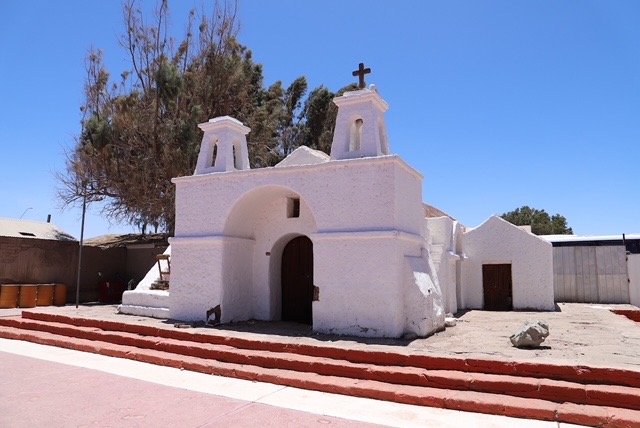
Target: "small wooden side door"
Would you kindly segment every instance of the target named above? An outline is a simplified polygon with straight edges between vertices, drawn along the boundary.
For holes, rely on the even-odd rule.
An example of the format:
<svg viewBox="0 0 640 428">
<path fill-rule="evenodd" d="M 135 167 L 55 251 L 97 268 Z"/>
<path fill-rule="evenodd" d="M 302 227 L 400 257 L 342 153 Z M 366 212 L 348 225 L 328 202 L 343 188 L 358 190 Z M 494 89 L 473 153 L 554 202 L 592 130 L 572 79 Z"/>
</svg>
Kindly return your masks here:
<svg viewBox="0 0 640 428">
<path fill-rule="evenodd" d="M 484 299 L 484 309 L 494 311 L 508 311 L 512 310 L 512 277 L 511 264 L 487 264 L 482 266 Z"/>
</svg>

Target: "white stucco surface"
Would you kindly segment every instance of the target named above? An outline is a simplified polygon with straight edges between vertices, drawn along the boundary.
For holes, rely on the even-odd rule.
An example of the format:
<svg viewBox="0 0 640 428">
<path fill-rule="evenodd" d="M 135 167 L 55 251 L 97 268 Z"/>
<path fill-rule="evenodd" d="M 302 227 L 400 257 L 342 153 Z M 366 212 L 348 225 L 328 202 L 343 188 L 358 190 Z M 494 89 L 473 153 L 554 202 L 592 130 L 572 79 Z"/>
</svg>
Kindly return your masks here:
<svg viewBox="0 0 640 428">
<path fill-rule="evenodd" d="M 134 290 L 124 291 L 122 299 L 122 304 L 117 308 L 120 313 L 133 315 L 153 317 L 154 318 L 169 318 L 169 292 L 164 290 L 151 290 L 151 286 L 155 281 L 160 279 L 158 265 L 154 264 L 141 281 L 139 282 Z M 165 255 L 171 255 L 171 245 L 164 252 Z M 161 261 L 163 269 L 165 272 L 167 268 L 165 261 Z"/>
<path fill-rule="evenodd" d="M 172 240 L 171 317 L 179 319 L 201 319 L 208 310 L 221 304 L 223 322 L 253 318 L 279 319 L 279 283 L 281 254 L 285 244 L 294 236 L 306 235 L 313 241 L 315 285 L 320 288 L 320 301 L 313 303 L 314 330 L 346 334 L 398 336 L 405 329 L 403 284 L 406 279 L 402 267 L 404 254 L 419 256 L 426 241 L 422 235 L 421 194 L 421 176 L 398 157 L 392 156 L 327 162 L 320 164 L 251 170 L 174 179 L 177 187 L 176 218 L 176 235 Z M 288 202 L 293 198 L 300 199 L 300 217 L 291 219 L 287 214 Z M 395 188 L 404 188 L 402 196 L 397 196 Z M 403 239 L 411 241 L 408 249 Z M 383 317 L 379 316 L 380 311 L 388 313 Z M 371 299 L 363 301 L 363 294 Z M 396 308 L 391 313 L 389 304 Z"/>
<path fill-rule="evenodd" d="M 282 285 L 283 253 L 288 243 L 296 237 L 307 236 L 312 246 L 314 299 L 311 304 L 313 331 L 337 334 L 380 337 L 425 336 L 444 328 L 445 313 L 467 308 L 483 308 L 482 265 L 487 264 L 511 264 L 513 309 L 554 310 L 552 244 L 495 216 L 471 231 L 449 217 L 425 218 L 422 200 L 422 175 L 390 151 L 384 115 L 388 106 L 374 87 L 346 93 L 334 101 L 339 110 L 330 155 L 301 146 L 273 168 L 249 169 L 246 135 L 251 130 L 231 117 L 216 118 L 199 125 L 204 133 L 194 176 L 172 179 L 176 186 L 176 213 L 175 236 L 170 239 L 171 267 L 170 293 L 148 289 L 158 275 L 155 266 L 136 289 L 125 293 L 121 312 L 191 321 L 209 321 L 214 317 L 222 323 L 252 319 L 279 320 L 282 316 Z M 633 261 L 630 270 L 636 303 L 640 298 L 640 261 Z"/>
<path fill-rule="evenodd" d="M 251 170 L 247 168 L 221 168 L 206 164 L 212 155 L 212 145 L 218 145 L 216 159 L 234 147 L 235 153 L 245 153 L 224 139 L 242 142 L 246 129 L 226 119 L 227 135 L 219 130 L 220 122 L 210 121 L 200 127 L 206 132 L 195 176 L 172 179 L 176 186 L 176 218 L 175 237 L 170 240 L 172 248 L 172 270 L 169 309 L 172 318 L 191 321 L 210 319 L 214 309 L 219 308 L 222 323 L 253 318 L 275 321 L 281 317 L 281 274 L 282 254 L 286 244 L 297 236 L 308 236 L 313 246 L 313 281 L 320 298 L 312 303 L 313 330 L 337 334 L 396 337 L 406 334 L 425 336 L 444 327 L 444 313 L 440 289 L 426 240 L 422 202 L 422 176 L 397 156 L 389 153 L 384 113 L 388 107 L 375 90 L 363 89 L 335 99 L 339 109 L 330 162 L 326 156 L 306 148 L 298 149 L 276 167 Z"/>
<path fill-rule="evenodd" d="M 441 217 L 429 218 L 424 219 L 429 233 L 429 247 L 443 298 L 443 302 L 446 313 L 456 313 L 462 306 L 462 302 L 458 302 L 458 297 L 461 293 L 460 264 L 464 258 L 462 238 L 464 227 L 458 222 L 446 216 Z"/>
<path fill-rule="evenodd" d="M 482 309 L 484 304 L 483 297 L 482 264 L 511 264 L 512 273 L 513 309 L 554 310 L 552 244 L 523 230 L 494 215 L 479 226 L 464 233 L 464 252 L 468 259 L 462 262 L 463 299 L 465 308 Z"/>
<path fill-rule="evenodd" d="M 333 100 L 338 107 L 338 111 L 331 153 L 331 158 L 336 160 L 378 156 L 390 154 L 384 114 L 390 108 L 374 88 L 368 89 L 363 89 L 351 92 L 347 92 L 341 97 Z"/>
</svg>

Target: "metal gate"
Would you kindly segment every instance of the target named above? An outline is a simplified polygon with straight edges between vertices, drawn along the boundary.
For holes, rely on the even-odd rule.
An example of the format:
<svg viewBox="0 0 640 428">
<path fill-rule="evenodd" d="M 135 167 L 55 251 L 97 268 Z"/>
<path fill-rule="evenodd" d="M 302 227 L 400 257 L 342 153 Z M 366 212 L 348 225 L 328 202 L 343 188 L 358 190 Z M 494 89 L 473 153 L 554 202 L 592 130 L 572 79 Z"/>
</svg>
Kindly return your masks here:
<svg viewBox="0 0 640 428">
<path fill-rule="evenodd" d="M 616 303 L 629 303 L 629 288 L 626 263 L 626 248 L 622 245 L 610 245 L 608 246 L 569 246 L 553 247 L 554 288 L 555 302 Z"/>
</svg>

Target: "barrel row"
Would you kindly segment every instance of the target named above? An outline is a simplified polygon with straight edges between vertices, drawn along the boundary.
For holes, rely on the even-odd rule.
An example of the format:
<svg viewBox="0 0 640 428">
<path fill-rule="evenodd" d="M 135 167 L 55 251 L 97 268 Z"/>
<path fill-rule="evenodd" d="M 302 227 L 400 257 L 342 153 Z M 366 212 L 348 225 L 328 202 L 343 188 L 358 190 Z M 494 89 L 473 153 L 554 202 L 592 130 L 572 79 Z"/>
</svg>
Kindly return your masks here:
<svg viewBox="0 0 640 428">
<path fill-rule="evenodd" d="M 51 284 L 4 284 L 0 285 L 0 308 L 32 308 L 38 306 L 64 306 L 66 303 L 67 285 L 59 283 Z"/>
</svg>

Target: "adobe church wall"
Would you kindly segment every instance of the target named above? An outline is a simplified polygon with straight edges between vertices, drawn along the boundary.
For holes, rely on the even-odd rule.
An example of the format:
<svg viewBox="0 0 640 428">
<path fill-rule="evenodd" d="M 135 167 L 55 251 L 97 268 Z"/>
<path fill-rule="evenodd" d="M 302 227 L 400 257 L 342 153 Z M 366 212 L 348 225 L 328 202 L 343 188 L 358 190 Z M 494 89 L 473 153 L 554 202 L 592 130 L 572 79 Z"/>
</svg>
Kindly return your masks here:
<svg viewBox="0 0 640 428">
<path fill-rule="evenodd" d="M 207 312 L 221 303 L 223 298 L 223 264 L 225 241 L 245 248 L 242 257 L 251 257 L 252 241 L 239 239 L 226 239 L 222 237 L 208 237 L 175 237 L 170 239 L 171 247 L 171 286 L 169 305 L 170 317 L 176 319 L 184 321 L 206 321 Z"/>
<path fill-rule="evenodd" d="M 442 302 L 434 267 L 428 252 L 422 202 L 422 176 L 396 155 L 390 155 L 384 115 L 388 107 L 373 85 L 366 89 L 362 80 L 360 90 L 346 93 L 333 101 L 339 108 L 330 160 L 316 153 L 294 153 L 278 167 L 249 170 L 246 155 L 246 135 L 250 130 L 235 119 L 227 117 L 215 118 L 198 126 L 205 132 L 194 176 L 173 178 L 176 188 L 176 213 L 170 309 L 170 317 L 188 320 L 208 319 L 213 310 L 222 323 L 253 318 L 280 319 L 285 311 L 287 319 L 313 323 L 313 331 L 373 337 L 397 337 L 406 334 L 425 336 L 444 326 Z M 314 163 L 303 165 L 304 159 L 310 159 Z"/>
<path fill-rule="evenodd" d="M 320 300 L 313 303 L 314 331 L 332 334 L 352 335 L 374 337 L 400 337 L 404 332 L 404 298 L 401 240 L 392 232 L 362 232 L 356 236 L 349 234 L 326 234 L 311 236 L 314 243 L 314 282 L 320 289 Z"/>
<path fill-rule="evenodd" d="M 343 334 L 398 336 L 403 330 L 403 289 L 388 284 L 403 284 L 402 255 L 420 256 L 420 248 L 424 245 L 421 194 L 421 176 L 396 156 L 328 162 L 323 164 L 230 172 L 174 179 L 177 186 L 176 209 L 176 233 L 171 242 L 188 247 L 192 257 L 181 256 L 181 251 L 174 252 L 173 260 L 171 316 L 180 319 L 201 319 L 208 308 L 221 304 L 223 322 L 244 319 L 278 319 L 280 315 L 280 256 L 285 243 L 297 235 L 310 236 L 314 246 L 314 268 L 316 284 L 320 287 L 321 300 L 313 303 L 314 327 L 320 331 L 325 328 Z M 287 199 L 300 198 L 300 218 L 288 218 Z M 385 316 L 372 315 L 370 295 L 381 304 Z M 395 242 L 401 232 L 415 241 L 410 245 Z M 322 319 L 336 320 L 335 316 L 345 322 L 333 321 L 323 327 Z M 357 325 L 367 326 L 369 334 L 359 331 Z M 343 309 L 346 300 L 352 305 L 350 310 Z M 346 241 L 339 233 L 349 234 Z M 387 234 L 382 238 L 377 236 L 381 231 Z"/>
<path fill-rule="evenodd" d="M 314 217 L 305 200 L 300 201 L 299 217 L 288 217 L 288 201 L 286 197 L 281 197 L 273 200 L 259 210 L 255 220 L 254 233 L 256 243 L 254 248 L 253 273 L 253 279 L 250 300 L 254 311 L 253 316 L 257 319 L 266 320 L 279 319 L 281 312 L 281 273 L 282 253 L 286 244 L 296 236 L 303 236 L 311 237 L 317 230 Z"/>
<path fill-rule="evenodd" d="M 554 310 L 553 270 L 552 247 L 550 243 L 524 231 L 496 216 L 492 216 L 482 224 L 464 234 L 464 250 L 469 259 L 462 262 L 462 280 L 465 305 L 467 309 L 482 309 L 484 304 L 482 264 L 511 264 L 512 278 L 513 309 Z"/>
<path fill-rule="evenodd" d="M 420 202 L 422 177 L 396 155 L 381 157 L 327 162 L 322 164 L 276 168 L 269 168 L 177 178 L 173 180 L 176 185 L 176 227 L 175 236 L 197 236 L 220 235 L 237 236 L 234 225 L 247 223 L 241 219 L 233 220 L 227 226 L 226 221 L 235 205 L 245 194 L 264 186 L 264 195 L 253 195 L 258 199 L 270 200 L 268 186 L 278 186 L 286 188 L 306 201 L 318 223 L 318 230 L 341 230 L 394 229 L 420 235 L 422 228 L 422 216 L 416 214 L 418 208 L 412 207 L 410 201 L 417 198 Z M 398 187 L 403 186 L 404 197 L 395 196 Z M 249 213 L 234 213 L 239 217 L 252 215 Z M 358 191 L 353 191 L 356 184 Z"/>
<path fill-rule="evenodd" d="M 455 241 L 457 229 L 460 225 L 449 217 L 445 216 L 444 217 L 426 218 L 425 223 L 429 233 L 429 247 L 437 275 L 440 288 L 442 293 L 444 306 L 447 313 L 456 313 L 458 310 L 458 305 L 456 289 L 457 281 L 457 271 L 456 262 L 460 259 L 456 254 Z"/>
</svg>

